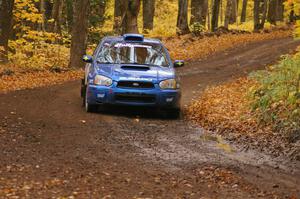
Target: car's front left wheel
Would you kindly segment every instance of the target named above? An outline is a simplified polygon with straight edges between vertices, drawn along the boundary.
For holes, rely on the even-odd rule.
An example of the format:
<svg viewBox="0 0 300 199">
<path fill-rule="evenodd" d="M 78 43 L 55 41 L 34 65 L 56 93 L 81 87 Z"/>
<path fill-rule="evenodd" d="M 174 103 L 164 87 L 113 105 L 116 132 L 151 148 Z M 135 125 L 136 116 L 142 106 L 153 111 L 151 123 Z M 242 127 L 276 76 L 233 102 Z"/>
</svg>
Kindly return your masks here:
<svg viewBox="0 0 300 199">
<path fill-rule="evenodd" d="M 97 112 L 98 108 L 98 106 L 96 105 L 90 104 L 86 102 L 85 104 L 85 108 L 86 112 L 90 113 L 94 113 Z"/>
<path fill-rule="evenodd" d="M 88 103 L 87 96 L 88 96 L 86 92 L 85 94 L 85 97 L 83 98 L 84 100 L 84 104 L 86 112 L 90 113 L 94 113 L 98 111 L 98 105 Z M 87 93 L 87 88 L 86 91 Z"/>
</svg>

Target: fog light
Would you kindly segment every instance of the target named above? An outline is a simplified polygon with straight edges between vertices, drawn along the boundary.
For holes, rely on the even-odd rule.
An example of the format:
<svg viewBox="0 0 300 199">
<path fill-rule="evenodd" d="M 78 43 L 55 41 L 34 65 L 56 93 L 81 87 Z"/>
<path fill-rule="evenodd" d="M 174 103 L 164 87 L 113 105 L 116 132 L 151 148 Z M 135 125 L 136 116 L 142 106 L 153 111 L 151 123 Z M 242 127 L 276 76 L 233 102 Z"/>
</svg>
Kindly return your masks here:
<svg viewBox="0 0 300 199">
<path fill-rule="evenodd" d="M 173 97 L 171 98 L 166 98 L 166 102 L 171 102 L 175 99 Z"/>
<path fill-rule="evenodd" d="M 97 97 L 100 98 L 104 98 L 105 96 L 105 94 L 97 94 Z"/>
</svg>

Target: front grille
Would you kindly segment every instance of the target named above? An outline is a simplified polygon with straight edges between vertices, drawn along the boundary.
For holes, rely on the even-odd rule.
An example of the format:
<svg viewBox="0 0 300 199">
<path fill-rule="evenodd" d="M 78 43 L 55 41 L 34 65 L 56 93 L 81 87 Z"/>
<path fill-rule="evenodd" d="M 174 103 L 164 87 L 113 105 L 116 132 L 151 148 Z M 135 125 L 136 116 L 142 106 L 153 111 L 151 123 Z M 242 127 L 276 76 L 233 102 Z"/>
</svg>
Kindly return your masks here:
<svg viewBox="0 0 300 199">
<path fill-rule="evenodd" d="M 155 99 L 155 95 L 143 94 L 117 94 L 115 95 L 115 99 L 116 101 L 125 102 L 129 102 L 146 103 L 154 103 L 156 98 Z"/>
<path fill-rule="evenodd" d="M 118 81 L 117 87 L 122 88 L 137 88 L 144 89 L 142 88 L 149 89 L 154 88 L 154 84 L 151 82 L 146 82 L 130 81 L 120 81 L 119 83 Z"/>
</svg>

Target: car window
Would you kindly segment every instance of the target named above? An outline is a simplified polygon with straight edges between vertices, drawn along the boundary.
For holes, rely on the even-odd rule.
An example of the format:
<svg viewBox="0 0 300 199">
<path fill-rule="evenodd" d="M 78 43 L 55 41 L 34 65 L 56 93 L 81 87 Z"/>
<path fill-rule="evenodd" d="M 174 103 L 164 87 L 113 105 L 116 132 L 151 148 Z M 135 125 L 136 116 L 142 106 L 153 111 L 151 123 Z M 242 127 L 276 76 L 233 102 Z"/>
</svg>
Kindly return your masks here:
<svg viewBox="0 0 300 199">
<path fill-rule="evenodd" d="M 143 43 L 130 43 L 117 42 L 113 43 L 104 43 L 97 56 L 97 62 L 103 63 L 134 64 L 153 65 L 167 67 L 169 66 L 169 64 L 165 50 L 161 44 Z"/>
</svg>

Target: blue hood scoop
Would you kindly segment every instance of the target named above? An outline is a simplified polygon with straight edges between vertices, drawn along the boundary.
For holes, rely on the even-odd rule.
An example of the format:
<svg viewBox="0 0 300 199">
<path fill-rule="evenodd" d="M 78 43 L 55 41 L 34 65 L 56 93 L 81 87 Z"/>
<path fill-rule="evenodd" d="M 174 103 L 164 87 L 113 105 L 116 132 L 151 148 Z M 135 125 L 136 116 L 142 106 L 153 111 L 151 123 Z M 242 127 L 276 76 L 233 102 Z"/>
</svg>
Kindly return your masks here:
<svg viewBox="0 0 300 199">
<path fill-rule="evenodd" d="M 125 70 L 138 71 L 146 71 L 150 70 L 150 67 L 144 66 L 121 66 L 121 69 Z"/>
</svg>

